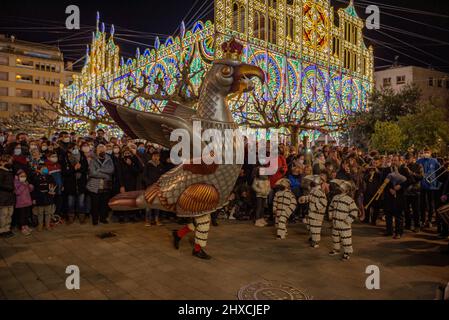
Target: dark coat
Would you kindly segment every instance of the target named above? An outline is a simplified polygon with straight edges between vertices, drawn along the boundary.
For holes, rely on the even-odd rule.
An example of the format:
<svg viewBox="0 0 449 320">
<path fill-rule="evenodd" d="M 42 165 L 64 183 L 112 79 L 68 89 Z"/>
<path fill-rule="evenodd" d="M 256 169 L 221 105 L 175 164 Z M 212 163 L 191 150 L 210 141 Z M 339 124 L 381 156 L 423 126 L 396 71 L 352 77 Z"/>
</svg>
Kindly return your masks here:
<svg viewBox="0 0 449 320">
<path fill-rule="evenodd" d="M 14 176 L 13 172 L 2 168 L 0 168 L 0 207 L 5 206 L 14 206 L 15 202 L 15 198 L 14 191 L 15 188 L 14 183 Z"/>
<path fill-rule="evenodd" d="M 120 187 L 124 187 L 126 192 L 133 191 L 137 191 L 137 186 L 139 174 L 142 172 L 142 168 L 138 159 L 134 156 L 135 157 L 131 157 L 132 162 L 129 166 L 124 159 L 120 159 L 119 166 L 120 166 L 119 175 L 119 179 Z"/>
<path fill-rule="evenodd" d="M 36 206 L 45 206 L 54 204 L 54 195 L 49 195 L 50 187 L 51 185 L 55 185 L 55 181 L 51 175 L 46 175 L 36 174 L 32 182 L 34 189 L 31 195 L 34 202 Z"/>
<path fill-rule="evenodd" d="M 160 163 L 157 167 L 152 161 L 150 161 L 145 165 L 143 178 L 144 184 L 146 188 L 151 186 L 156 183 L 159 179 L 164 173 L 164 168 Z"/>
<path fill-rule="evenodd" d="M 84 154 L 80 153 L 80 161 L 81 167 L 77 170 L 75 170 L 75 166 L 71 164 L 67 158 L 63 161 L 64 165 L 62 168 L 62 172 L 64 188 L 64 194 L 69 195 L 78 195 L 86 193 L 87 175 L 88 175 L 89 167 L 87 159 Z"/>
</svg>

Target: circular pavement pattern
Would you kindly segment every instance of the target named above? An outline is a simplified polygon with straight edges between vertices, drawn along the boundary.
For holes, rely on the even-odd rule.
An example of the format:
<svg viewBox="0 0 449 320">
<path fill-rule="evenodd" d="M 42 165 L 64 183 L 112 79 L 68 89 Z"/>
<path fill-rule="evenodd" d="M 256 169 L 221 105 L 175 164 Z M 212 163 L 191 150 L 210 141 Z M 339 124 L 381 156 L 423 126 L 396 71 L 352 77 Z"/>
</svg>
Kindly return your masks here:
<svg viewBox="0 0 449 320">
<path fill-rule="evenodd" d="M 291 286 L 291 285 L 277 281 L 259 281 L 245 286 L 239 290 L 238 295 L 238 300 L 266 300 L 264 301 L 273 300 L 312 300 L 312 297 L 303 291 Z"/>
</svg>

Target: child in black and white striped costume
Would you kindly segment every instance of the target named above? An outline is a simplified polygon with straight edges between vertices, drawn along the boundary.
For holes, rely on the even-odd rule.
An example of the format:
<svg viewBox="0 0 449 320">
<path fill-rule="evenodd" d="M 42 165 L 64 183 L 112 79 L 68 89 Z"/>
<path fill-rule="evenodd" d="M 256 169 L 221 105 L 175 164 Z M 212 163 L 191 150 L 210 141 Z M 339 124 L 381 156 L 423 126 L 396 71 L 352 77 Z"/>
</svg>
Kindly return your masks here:
<svg viewBox="0 0 449 320">
<path fill-rule="evenodd" d="M 306 177 L 312 181 L 312 189 L 309 195 L 298 199 L 301 204 L 305 203 L 309 203 L 309 208 L 308 215 L 306 220 L 310 234 L 310 240 L 312 248 L 319 248 L 319 244 L 321 240 L 321 233 L 328 202 L 326 195 L 322 188 L 323 181 L 320 175 Z"/>
<path fill-rule="evenodd" d="M 274 200 L 273 209 L 276 221 L 277 239 L 281 240 L 286 238 L 287 234 L 287 222 L 290 217 L 297 207 L 297 201 L 295 196 L 292 192 L 290 183 L 288 179 L 282 179 L 276 183 L 275 191 L 276 191 Z"/>
<path fill-rule="evenodd" d="M 333 180 L 331 183 L 337 186 L 337 191 L 339 188 L 340 194 L 335 195 L 329 208 L 329 217 L 332 222 L 332 228 L 333 250 L 330 255 L 339 255 L 342 247 L 343 247 L 343 260 L 349 260 L 352 253 L 353 255 L 352 236 L 352 223 L 358 218 L 359 210 L 354 200 L 350 195 L 352 188 L 352 186 L 350 182 L 339 180 Z"/>
</svg>

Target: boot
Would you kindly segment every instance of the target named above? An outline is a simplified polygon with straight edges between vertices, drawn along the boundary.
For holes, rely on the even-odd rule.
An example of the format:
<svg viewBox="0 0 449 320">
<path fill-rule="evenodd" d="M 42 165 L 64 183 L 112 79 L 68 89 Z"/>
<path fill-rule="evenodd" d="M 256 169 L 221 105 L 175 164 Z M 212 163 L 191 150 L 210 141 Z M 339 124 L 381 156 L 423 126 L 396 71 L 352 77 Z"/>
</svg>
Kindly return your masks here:
<svg viewBox="0 0 449 320">
<path fill-rule="evenodd" d="M 73 213 L 69 213 L 68 216 L 67 225 L 72 225 L 74 223 L 75 219 L 75 214 Z"/>
<path fill-rule="evenodd" d="M 213 258 L 209 255 L 201 248 L 199 251 L 197 251 L 194 249 L 192 253 L 193 256 L 198 258 L 201 259 L 206 260 L 210 260 Z"/>
<path fill-rule="evenodd" d="M 176 250 L 179 250 L 180 245 L 181 237 L 178 236 L 178 232 L 179 231 L 175 230 L 172 232 L 173 238 L 173 240 L 174 246 Z"/>
<path fill-rule="evenodd" d="M 79 214 L 79 220 L 81 225 L 87 224 L 86 223 L 86 214 Z"/>
<path fill-rule="evenodd" d="M 43 223 L 39 223 L 37 227 L 37 231 L 40 232 L 44 231 L 43 230 Z"/>
</svg>

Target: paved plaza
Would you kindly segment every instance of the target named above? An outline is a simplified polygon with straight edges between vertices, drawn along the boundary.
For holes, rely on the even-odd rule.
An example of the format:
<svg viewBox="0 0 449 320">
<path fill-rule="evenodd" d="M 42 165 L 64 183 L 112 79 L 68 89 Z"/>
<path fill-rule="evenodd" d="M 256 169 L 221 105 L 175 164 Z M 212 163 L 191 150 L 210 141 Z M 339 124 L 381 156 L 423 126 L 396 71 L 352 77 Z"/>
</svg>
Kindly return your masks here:
<svg viewBox="0 0 449 320">
<path fill-rule="evenodd" d="M 258 229 L 247 222 L 225 221 L 211 230 L 208 251 L 215 258 L 211 261 L 203 261 L 191 257 L 191 243 L 185 239 L 179 252 L 173 249 L 170 234 L 179 225 L 168 222 L 162 227 L 145 228 L 142 223 L 134 224 L 113 224 L 97 227 L 86 225 L 61 226 L 51 232 L 34 233 L 28 238 L 18 234 L 15 238 L 0 241 L 0 299 L 190 299 L 197 300 L 236 299 L 240 288 L 257 281 L 270 280 L 286 282 L 316 299 L 433 299 L 438 285 L 449 281 L 449 255 L 439 253 L 447 243 L 438 239 L 434 233 L 408 234 L 400 241 L 382 237 L 382 229 L 363 225 L 354 225 L 355 256 L 348 262 L 342 262 L 335 257 L 327 256 L 330 249 L 330 230 L 326 229 L 321 249 L 312 249 L 307 246 L 307 237 L 305 227 L 299 224 L 289 226 L 289 239 L 282 241 L 275 240 L 273 228 Z M 65 270 L 68 265 L 78 265 L 81 275 L 81 290 L 70 291 L 65 288 Z M 366 268 L 369 264 L 379 266 L 381 273 L 381 290 L 369 291 L 365 288 Z M 105 232 L 114 232 L 116 237 L 101 240 L 97 235 Z"/>
</svg>

